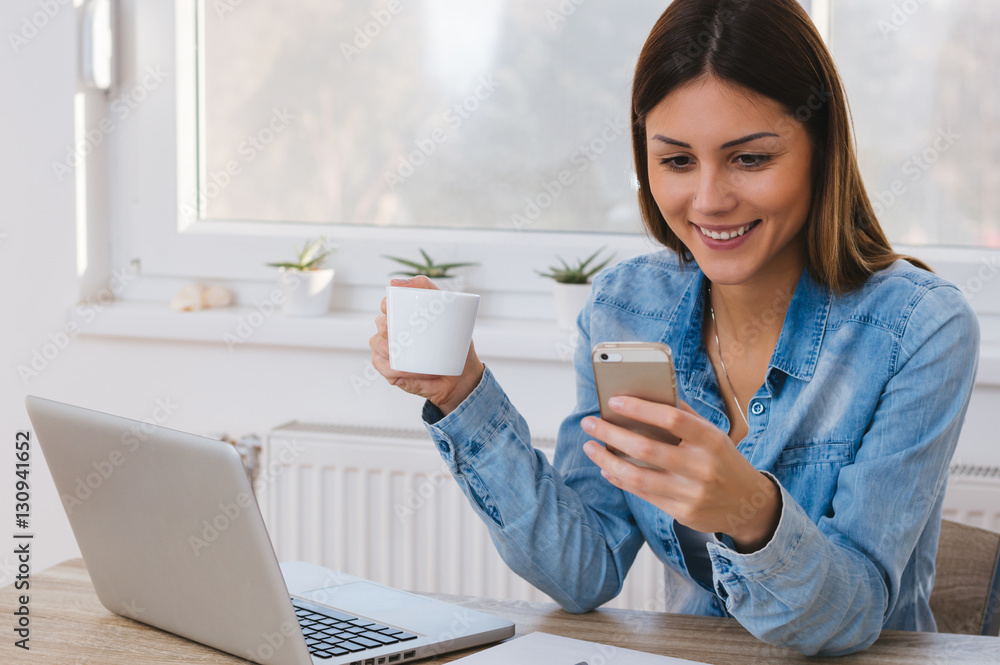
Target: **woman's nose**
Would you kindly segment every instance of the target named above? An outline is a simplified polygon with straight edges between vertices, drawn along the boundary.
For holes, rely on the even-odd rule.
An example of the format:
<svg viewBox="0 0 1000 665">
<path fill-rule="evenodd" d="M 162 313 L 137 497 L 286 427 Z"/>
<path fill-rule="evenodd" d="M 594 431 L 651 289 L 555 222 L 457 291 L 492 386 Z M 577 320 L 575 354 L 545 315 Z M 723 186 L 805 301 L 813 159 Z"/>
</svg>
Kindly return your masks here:
<svg viewBox="0 0 1000 665">
<path fill-rule="evenodd" d="M 735 207 L 736 199 L 731 186 L 722 176 L 713 170 L 707 169 L 702 172 L 695 195 L 692 201 L 692 206 L 695 211 L 707 216 L 718 215 L 730 211 Z"/>
</svg>

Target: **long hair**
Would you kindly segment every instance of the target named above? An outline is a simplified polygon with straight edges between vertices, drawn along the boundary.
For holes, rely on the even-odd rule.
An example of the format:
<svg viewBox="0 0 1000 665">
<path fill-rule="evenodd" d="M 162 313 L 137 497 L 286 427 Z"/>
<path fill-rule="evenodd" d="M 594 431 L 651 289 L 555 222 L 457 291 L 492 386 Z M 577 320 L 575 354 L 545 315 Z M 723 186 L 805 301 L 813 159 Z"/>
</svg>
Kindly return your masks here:
<svg viewBox="0 0 1000 665">
<path fill-rule="evenodd" d="M 675 251 L 684 263 L 694 259 L 664 220 L 649 188 L 645 118 L 668 94 L 686 83 L 708 75 L 776 101 L 805 126 L 813 148 L 812 199 L 805 226 L 806 266 L 814 280 L 840 293 L 857 288 L 872 274 L 902 258 L 925 270 L 931 270 L 924 262 L 894 252 L 878 221 L 865 188 L 856 159 L 849 110 L 843 86 L 831 56 L 807 13 L 796 0 L 674 0 L 655 24 L 638 58 L 633 85 L 631 110 L 633 151 L 639 186 L 639 206 L 646 228 L 657 241 Z"/>
</svg>

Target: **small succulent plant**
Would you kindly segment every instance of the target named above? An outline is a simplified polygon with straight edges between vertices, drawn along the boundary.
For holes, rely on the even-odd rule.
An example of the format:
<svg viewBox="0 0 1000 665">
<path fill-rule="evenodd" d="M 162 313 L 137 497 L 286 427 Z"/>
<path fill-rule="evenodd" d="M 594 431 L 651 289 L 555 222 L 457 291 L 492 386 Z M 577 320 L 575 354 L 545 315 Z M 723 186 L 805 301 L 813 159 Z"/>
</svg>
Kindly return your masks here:
<svg viewBox="0 0 1000 665">
<path fill-rule="evenodd" d="M 596 265 L 590 265 L 606 247 L 602 247 L 584 260 L 578 260 L 575 266 L 570 266 L 563 258 L 557 257 L 561 265 L 548 267 L 549 272 L 545 273 L 535 270 L 539 275 L 552 279 L 559 283 L 568 284 L 589 284 L 591 278 L 608 264 L 614 256 L 614 254 Z"/>
<path fill-rule="evenodd" d="M 408 268 L 408 270 L 393 271 L 390 275 L 400 275 L 411 277 L 422 275 L 432 278 L 445 278 L 453 276 L 447 272 L 457 267 L 475 266 L 480 264 L 471 262 L 445 263 L 439 264 L 435 263 L 423 249 L 418 249 L 423 257 L 424 263 L 417 262 L 397 257 L 384 255 L 383 257 L 394 261 Z"/>
<path fill-rule="evenodd" d="M 323 267 L 323 263 L 329 255 L 333 253 L 334 249 L 328 244 L 328 240 L 324 237 L 320 237 L 312 240 L 307 241 L 301 250 L 296 250 L 298 260 L 295 262 L 285 262 L 267 263 L 268 266 L 297 271 L 305 271 L 318 270 Z"/>
</svg>

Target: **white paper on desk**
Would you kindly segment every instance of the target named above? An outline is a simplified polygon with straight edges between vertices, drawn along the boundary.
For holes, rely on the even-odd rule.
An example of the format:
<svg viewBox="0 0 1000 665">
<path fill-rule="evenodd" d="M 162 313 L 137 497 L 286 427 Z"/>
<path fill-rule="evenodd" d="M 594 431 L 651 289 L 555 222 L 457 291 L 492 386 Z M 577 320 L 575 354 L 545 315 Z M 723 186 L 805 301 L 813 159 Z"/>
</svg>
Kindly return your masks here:
<svg viewBox="0 0 1000 665">
<path fill-rule="evenodd" d="M 544 665 L 602 665 L 606 664 L 637 665 L 695 664 L 693 661 L 658 655 L 539 632 L 534 632 L 522 637 L 516 637 L 499 645 L 455 661 L 464 665 Z"/>
</svg>

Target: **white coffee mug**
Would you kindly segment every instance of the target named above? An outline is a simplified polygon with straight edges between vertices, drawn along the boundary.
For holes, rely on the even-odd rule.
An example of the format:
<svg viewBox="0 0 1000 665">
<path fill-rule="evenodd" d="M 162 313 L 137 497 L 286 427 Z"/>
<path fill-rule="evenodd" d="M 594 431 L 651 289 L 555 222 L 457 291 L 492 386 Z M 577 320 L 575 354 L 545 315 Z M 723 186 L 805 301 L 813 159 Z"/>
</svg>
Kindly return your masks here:
<svg viewBox="0 0 1000 665">
<path fill-rule="evenodd" d="M 480 295 L 438 290 L 388 286 L 386 289 L 390 368 L 397 371 L 434 375 L 457 376 L 462 374 L 470 345 L 480 300 Z"/>
</svg>

